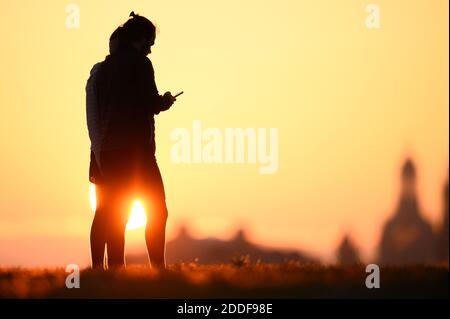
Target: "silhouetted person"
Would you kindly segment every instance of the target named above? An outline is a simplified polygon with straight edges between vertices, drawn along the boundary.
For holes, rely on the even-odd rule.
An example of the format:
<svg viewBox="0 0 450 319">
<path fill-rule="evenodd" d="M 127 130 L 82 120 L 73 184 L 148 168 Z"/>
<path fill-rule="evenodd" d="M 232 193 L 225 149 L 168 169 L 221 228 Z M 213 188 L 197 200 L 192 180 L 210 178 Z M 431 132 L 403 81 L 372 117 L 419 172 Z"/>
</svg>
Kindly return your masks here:
<svg viewBox="0 0 450 319">
<path fill-rule="evenodd" d="M 87 87 L 87 103 L 91 102 L 93 95 L 95 107 L 88 107 L 88 125 L 91 142 L 91 155 L 90 180 L 96 184 L 97 207 L 91 230 L 91 251 L 93 267 L 104 267 L 104 258 L 105 244 L 107 249 L 106 267 L 124 266 L 125 230 L 132 200 L 137 196 L 142 200 L 147 212 L 146 241 L 148 252 L 152 266 L 165 268 L 165 230 L 168 214 L 165 199 L 164 186 L 155 156 L 154 115 L 169 109 L 175 100 L 169 91 L 163 96 L 159 95 L 154 78 L 153 66 L 146 56 L 150 53 L 156 37 L 155 26 L 147 19 L 132 13 L 130 19 L 110 37 L 110 53 L 103 62 L 94 66 Z"/>
<path fill-rule="evenodd" d="M 434 243 L 432 229 L 430 225 L 423 219 L 419 210 L 416 192 L 416 173 L 414 165 L 408 158 L 403 167 L 402 174 L 402 184 L 401 195 L 398 208 L 393 218 L 388 221 L 384 227 L 383 231 L 383 235 L 380 247 L 380 258 L 379 262 L 383 264 L 395 264 L 399 265 L 410 264 L 421 264 L 433 261 L 434 257 Z"/>
</svg>

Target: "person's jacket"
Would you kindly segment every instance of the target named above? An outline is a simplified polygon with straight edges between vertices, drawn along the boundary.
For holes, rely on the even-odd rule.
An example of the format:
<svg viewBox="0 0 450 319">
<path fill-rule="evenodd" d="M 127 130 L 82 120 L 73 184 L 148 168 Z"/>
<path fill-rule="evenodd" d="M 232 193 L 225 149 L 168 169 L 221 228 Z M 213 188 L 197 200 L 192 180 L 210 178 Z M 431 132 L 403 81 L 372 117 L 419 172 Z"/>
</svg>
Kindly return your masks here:
<svg viewBox="0 0 450 319">
<path fill-rule="evenodd" d="M 164 110 L 163 99 L 159 94 L 155 83 L 153 66 L 150 60 L 145 56 L 141 54 L 133 47 L 126 45 L 121 45 L 114 54 L 107 56 L 98 69 L 96 77 L 96 93 L 99 111 L 98 116 L 101 139 L 101 151 L 139 149 L 143 147 L 150 147 L 155 154 L 154 115 Z"/>
</svg>

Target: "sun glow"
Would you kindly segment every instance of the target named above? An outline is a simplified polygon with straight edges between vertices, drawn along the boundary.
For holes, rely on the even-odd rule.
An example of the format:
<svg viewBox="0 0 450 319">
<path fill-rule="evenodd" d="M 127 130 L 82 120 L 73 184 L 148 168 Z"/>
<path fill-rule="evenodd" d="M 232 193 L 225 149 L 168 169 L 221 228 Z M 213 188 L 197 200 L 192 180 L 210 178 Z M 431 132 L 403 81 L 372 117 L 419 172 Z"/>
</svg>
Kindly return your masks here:
<svg viewBox="0 0 450 319">
<path fill-rule="evenodd" d="M 89 193 L 90 205 L 93 212 L 95 212 L 96 208 L 96 195 L 95 184 L 90 183 Z"/>
<path fill-rule="evenodd" d="M 145 209 L 141 201 L 135 200 L 132 205 L 130 214 L 126 228 L 126 230 L 132 230 L 140 228 L 145 226 L 147 222 L 147 218 L 146 214 Z M 90 184 L 89 195 L 90 201 L 90 205 L 93 212 L 95 212 L 96 208 L 96 199 L 95 184 Z"/>
<path fill-rule="evenodd" d="M 147 224 L 147 219 L 145 209 L 143 205 L 139 200 L 134 200 L 133 204 L 128 222 L 126 228 L 127 230 L 131 230 L 143 227 Z"/>
</svg>

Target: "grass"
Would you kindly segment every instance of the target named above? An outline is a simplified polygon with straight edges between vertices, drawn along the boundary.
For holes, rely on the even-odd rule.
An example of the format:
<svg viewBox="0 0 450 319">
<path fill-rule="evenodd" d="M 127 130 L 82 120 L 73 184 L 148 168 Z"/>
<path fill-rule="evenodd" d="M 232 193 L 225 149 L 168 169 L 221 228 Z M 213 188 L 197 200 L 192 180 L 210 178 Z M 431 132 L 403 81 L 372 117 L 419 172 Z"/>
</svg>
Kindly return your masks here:
<svg viewBox="0 0 450 319">
<path fill-rule="evenodd" d="M 380 289 L 368 289 L 365 285 L 366 274 L 364 265 L 354 266 L 331 266 L 307 265 L 294 262 L 288 262 L 281 264 L 248 263 L 243 258 L 226 264 L 210 265 L 200 265 L 196 263 L 186 263 L 169 265 L 167 271 L 159 271 L 148 267 L 132 266 L 120 270 L 104 271 L 86 269 L 81 272 L 79 289 L 69 289 L 64 285 L 67 274 L 63 269 L 38 269 L 0 268 L 0 298 L 6 298 L 437 298 L 449 298 L 448 266 L 381 267 Z"/>
</svg>

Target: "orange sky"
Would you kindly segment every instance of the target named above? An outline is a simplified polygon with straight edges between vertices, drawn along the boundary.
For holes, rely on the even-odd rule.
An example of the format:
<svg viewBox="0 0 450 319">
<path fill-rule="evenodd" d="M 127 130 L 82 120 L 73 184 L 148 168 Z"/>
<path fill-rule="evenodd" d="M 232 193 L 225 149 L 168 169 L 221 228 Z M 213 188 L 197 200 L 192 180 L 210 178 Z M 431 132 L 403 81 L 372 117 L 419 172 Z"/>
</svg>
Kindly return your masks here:
<svg viewBox="0 0 450 319">
<path fill-rule="evenodd" d="M 89 206 L 89 141 L 86 128 L 84 87 L 91 67 L 107 54 L 109 35 L 117 25 L 124 22 L 131 10 L 146 16 L 158 26 L 159 32 L 151 55 L 159 91 L 185 91 L 171 110 L 156 117 L 157 157 L 165 183 L 169 212 L 168 235 L 173 238 L 180 223 L 187 222 L 197 236 L 231 237 L 237 226 L 247 228 L 251 238 L 266 245 L 303 248 L 328 261 L 344 231 L 350 231 L 366 259 L 372 257 L 379 239 L 382 224 L 395 208 L 399 190 L 399 170 L 405 156 L 411 155 L 417 164 L 421 209 L 433 225 L 439 222 L 442 212 L 442 187 L 448 175 L 449 142 L 448 71 L 448 0 L 377 0 L 381 13 L 381 29 L 369 30 L 365 25 L 367 1 L 350 0 L 174 1 L 50 1 L 0 1 L 0 36 L 2 43 L 0 66 L 0 148 L 2 163 L 0 167 L 0 264 L 41 265 L 87 264 L 89 256 L 89 229 L 93 214 Z M 201 120 L 204 127 L 227 128 L 279 128 L 279 170 L 273 175 L 260 175 L 256 164 L 177 164 L 170 161 L 171 133 L 175 128 L 191 128 L 194 120 Z M 80 7 L 80 29 L 67 29 L 65 6 L 74 2 Z"/>
</svg>

